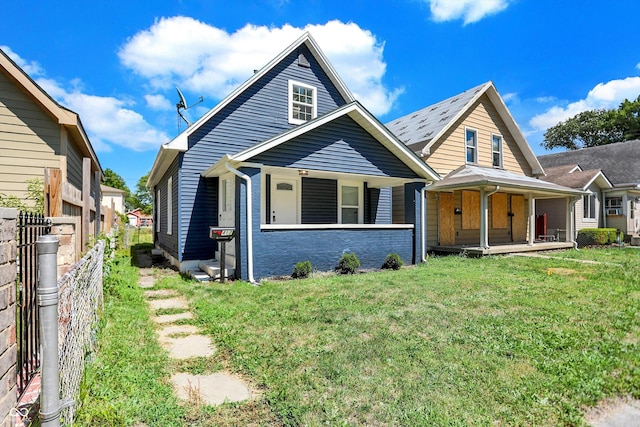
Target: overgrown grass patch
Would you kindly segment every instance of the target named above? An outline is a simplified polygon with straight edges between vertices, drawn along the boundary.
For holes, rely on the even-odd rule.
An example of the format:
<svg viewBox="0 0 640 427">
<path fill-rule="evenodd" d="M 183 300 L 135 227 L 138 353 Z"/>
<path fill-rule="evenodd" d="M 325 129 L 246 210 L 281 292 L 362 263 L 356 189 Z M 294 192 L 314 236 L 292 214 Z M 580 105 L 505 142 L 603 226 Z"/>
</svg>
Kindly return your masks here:
<svg viewBox="0 0 640 427">
<path fill-rule="evenodd" d="M 229 285 L 176 282 L 175 287 L 188 297 L 201 329 L 211 335 L 232 369 L 252 378 L 263 388 L 266 400 L 285 425 L 363 425 L 579 425 L 582 421 L 581 408 L 608 396 L 632 394 L 640 397 L 640 352 L 638 346 L 640 287 L 637 263 L 639 252 L 628 252 L 619 262 L 623 267 L 547 259 L 495 257 L 479 259 L 455 257 L 430 258 L 426 265 L 398 271 L 264 283 L 258 287 L 239 282 Z"/>
</svg>

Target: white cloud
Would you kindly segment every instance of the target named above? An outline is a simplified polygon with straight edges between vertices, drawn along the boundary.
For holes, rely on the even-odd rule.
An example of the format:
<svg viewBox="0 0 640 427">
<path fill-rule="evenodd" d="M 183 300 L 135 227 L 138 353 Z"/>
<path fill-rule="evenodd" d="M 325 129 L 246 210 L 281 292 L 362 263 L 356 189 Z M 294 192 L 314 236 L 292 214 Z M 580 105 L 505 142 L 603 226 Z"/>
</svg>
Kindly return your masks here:
<svg viewBox="0 0 640 427">
<path fill-rule="evenodd" d="M 0 45 L 0 49 L 4 51 L 6 55 L 25 71 L 29 76 L 34 77 L 44 75 L 44 71 L 38 63 L 34 61 L 27 61 L 22 58 L 9 47 L 5 45 Z"/>
<path fill-rule="evenodd" d="M 500 12 L 506 9 L 512 0 L 423 0 L 428 2 L 430 6 L 430 10 L 434 20 L 440 22 L 463 19 L 465 25 L 479 21 L 486 17 Z"/>
<path fill-rule="evenodd" d="M 123 64 L 148 80 L 152 86 L 166 90 L 175 85 L 198 95 L 220 99 L 226 96 L 236 87 L 251 76 L 254 70 L 262 67 L 307 30 L 311 33 L 354 95 L 374 114 L 383 115 L 391 109 L 398 96 L 403 92 L 402 88 L 389 89 L 383 84 L 382 79 L 386 71 L 386 64 L 383 59 L 384 43 L 378 42 L 375 35 L 353 23 L 345 23 L 335 20 L 322 25 L 311 25 L 301 28 L 285 25 L 278 27 L 247 25 L 232 33 L 225 31 L 189 17 L 179 16 L 159 19 L 148 29 L 135 34 L 120 49 L 119 56 Z"/>
<path fill-rule="evenodd" d="M 160 94 L 152 95 L 149 94 L 144 96 L 146 102 L 148 107 L 155 110 L 167 110 L 171 109 L 173 105 L 167 98 Z"/>
<path fill-rule="evenodd" d="M 608 109 L 617 108 L 624 99 L 636 99 L 640 93 L 640 77 L 629 77 L 624 79 L 613 80 L 605 83 L 600 83 L 590 90 L 585 99 L 572 102 L 564 106 L 557 105 L 552 107 L 545 112 L 535 116 L 531 119 L 529 123 L 534 129 L 541 130 L 545 130 L 581 112 L 596 109 Z"/>
<path fill-rule="evenodd" d="M 506 103 L 513 103 L 517 104 L 519 101 L 519 97 L 517 92 L 511 92 L 503 95 L 502 96 L 503 101 Z"/>
</svg>

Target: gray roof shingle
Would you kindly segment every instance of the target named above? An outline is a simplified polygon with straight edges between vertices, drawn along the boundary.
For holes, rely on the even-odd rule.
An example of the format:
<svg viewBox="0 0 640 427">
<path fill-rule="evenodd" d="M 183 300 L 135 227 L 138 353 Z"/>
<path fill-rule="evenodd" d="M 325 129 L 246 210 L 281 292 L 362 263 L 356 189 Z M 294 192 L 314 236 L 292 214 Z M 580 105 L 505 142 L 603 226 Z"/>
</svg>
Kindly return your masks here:
<svg viewBox="0 0 640 427">
<path fill-rule="evenodd" d="M 640 139 L 623 142 L 546 155 L 538 156 L 539 161 L 545 169 L 564 165 L 577 164 L 584 170 L 593 169 L 601 169 L 614 186 L 618 187 L 628 185 L 640 185 Z"/>
<path fill-rule="evenodd" d="M 454 117 L 473 99 L 475 95 L 486 87 L 490 83 L 484 83 L 480 85 L 454 96 L 394 120 L 386 124 L 386 127 L 399 138 L 403 142 L 415 151 L 422 149 L 433 137 L 437 136 L 442 129 L 447 126 Z"/>
</svg>

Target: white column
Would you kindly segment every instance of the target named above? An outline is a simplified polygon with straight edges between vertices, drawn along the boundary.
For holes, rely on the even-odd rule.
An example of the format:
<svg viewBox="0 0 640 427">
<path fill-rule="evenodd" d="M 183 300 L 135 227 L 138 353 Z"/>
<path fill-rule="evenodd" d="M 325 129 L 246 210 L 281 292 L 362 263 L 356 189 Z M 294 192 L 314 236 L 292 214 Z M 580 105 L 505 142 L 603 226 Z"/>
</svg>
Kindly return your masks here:
<svg viewBox="0 0 640 427">
<path fill-rule="evenodd" d="M 528 245 L 534 245 L 536 227 L 535 208 L 535 200 L 531 194 L 529 194 L 528 204 L 529 208 L 529 232 Z"/>
<path fill-rule="evenodd" d="M 489 248 L 488 239 L 488 197 L 486 192 L 483 188 L 480 192 L 480 216 L 481 214 L 480 223 L 480 247 L 485 248 Z"/>
</svg>

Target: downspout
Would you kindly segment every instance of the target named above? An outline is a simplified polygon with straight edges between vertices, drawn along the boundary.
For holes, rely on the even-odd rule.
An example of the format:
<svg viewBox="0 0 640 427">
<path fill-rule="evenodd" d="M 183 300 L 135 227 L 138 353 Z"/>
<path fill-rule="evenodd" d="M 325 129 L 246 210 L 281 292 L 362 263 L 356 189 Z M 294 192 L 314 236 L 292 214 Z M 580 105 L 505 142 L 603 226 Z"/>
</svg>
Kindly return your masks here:
<svg viewBox="0 0 640 427">
<path fill-rule="evenodd" d="M 582 196 L 573 196 L 570 201 L 570 228 L 569 232 L 571 233 L 571 241 L 575 250 L 578 250 L 576 238 L 576 234 L 575 229 L 576 225 L 575 214 L 575 206 L 576 202 L 582 198 Z"/>
<path fill-rule="evenodd" d="M 428 188 L 432 186 L 435 182 L 430 182 L 432 183 L 427 184 L 420 190 L 421 206 L 421 262 L 425 263 L 426 261 L 427 233 L 426 232 L 426 192 Z"/>
<path fill-rule="evenodd" d="M 252 186 L 251 178 L 247 175 L 242 173 L 233 167 L 227 162 L 225 164 L 226 169 L 245 181 L 246 182 L 247 190 L 246 194 L 247 200 L 246 212 L 247 218 L 247 260 L 248 278 L 250 283 L 255 283 L 253 272 L 253 261 L 252 216 L 252 199 L 251 184 Z"/>
</svg>

